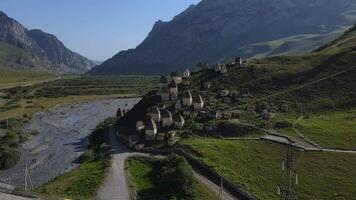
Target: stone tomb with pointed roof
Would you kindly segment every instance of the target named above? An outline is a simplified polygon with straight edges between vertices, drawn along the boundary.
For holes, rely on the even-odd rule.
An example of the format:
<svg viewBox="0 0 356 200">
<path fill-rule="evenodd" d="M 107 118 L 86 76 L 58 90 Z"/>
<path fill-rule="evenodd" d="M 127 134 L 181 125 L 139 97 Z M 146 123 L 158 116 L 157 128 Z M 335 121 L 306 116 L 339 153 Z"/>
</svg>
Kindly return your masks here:
<svg viewBox="0 0 356 200">
<path fill-rule="evenodd" d="M 193 98 L 193 104 L 194 110 L 199 110 L 203 109 L 204 103 L 202 96 L 199 94 L 197 96 L 196 94 Z"/>
<path fill-rule="evenodd" d="M 172 115 L 170 111 L 166 109 L 161 112 L 162 116 L 162 127 L 171 127 L 173 123 Z"/>
<path fill-rule="evenodd" d="M 161 120 L 161 113 L 158 107 L 157 106 L 154 106 L 150 107 L 147 111 L 147 115 L 151 117 L 151 120 L 152 118 L 155 122 L 159 123 Z"/>
<path fill-rule="evenodd" d="M 177 113 L 178 114 L 176 114 L 173 116 L 174 126 L 176 129 L 183 129 L 185 124 L 185 120 L 183 116 L 182 115 Z"/>
<path fill-rule="evenodd" d="M 145 140 L 150 141 L 154 141 L 158 131 L 157 126 L 154 120 L 152 119 L 145 121 Z"/>
<path fill-rule="evenodd" d="M 183 106 L 187 107 L 191 106 L 193 102 L 192 95 L 190 91 L 185 91 L 183 94 L 182 102 Z"/>
</svg>

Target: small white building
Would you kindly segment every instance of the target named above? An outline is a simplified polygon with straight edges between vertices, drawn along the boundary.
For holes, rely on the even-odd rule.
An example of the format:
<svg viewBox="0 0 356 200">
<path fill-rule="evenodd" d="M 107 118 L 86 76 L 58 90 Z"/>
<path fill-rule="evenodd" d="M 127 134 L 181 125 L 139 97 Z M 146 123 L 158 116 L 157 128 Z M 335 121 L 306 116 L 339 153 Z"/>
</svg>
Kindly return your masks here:
<svg viewBox="0 0 356 200">
<path fill-rule="evenodd" d="M 235 60 L 235 65 L 239 66 L 240 68 L 242 66 L 243 62 L 242 58 L 240 57 L 236 57 Z"/>
<path fill-rule="evenodd" d="M 169 89 L 167 88 L 163 88 L 161 89 L 160 89 L 158 93 L 159 93 L 160 96 L 162 101 L 168 101 L 170 100 L 170 96 Z"/>
<path fill-rule="evenodd" d="M 180 110 L 182 107 L 182 103 L 180 99 L 178 99 L 175 104 L 175 108 L 176 110 Z"/>
<path fill-rule="evenodd" d="M 185 124 L 185 120 L 182 115 L 178 114 L 176 114 L 176 116 L 175 114 L 173 118 L 174 122 L 174 127 L 177 129 L 183 129 L 183 128 Z"/>
<path fill-rule="evenodd" d="M 190 72 L 187 68 L 183 73 L 182 77 L 185 79 L 190 77 Z"/>
<path fill-rule="evenodd" d="M 223 64 L 221 64 L 217 63 L 214 67 L 214 71 L 216 72 L 220 72 L 222 68 Z"/>
<path fill-rule="evenodd" d="M 168 81 L 166 76 L 161 76 L 159 83 L 159 88 L 161 89 L 169 87 L 168 86 Z"/>
<path fill-rule="evenodd" d="M 220 110 L 216 111 L 211 111 L 213 112 L 209 113 L 209 117 L 215 119 L 221 119 L 223 114 L 222 111 L 218 111 Z"/>
<path fill-rule="evenodd" d="M 194 110 L 201 110 L 203 108 L 204 104 L 204 103 L 203 99 L 201 95 L 197 95 L 193 100 L 193 104 Z"/>
<path fill-rule="evenodd" d="M 251 96 L 250 93 L 250 92 L 248 88 L 244 88 L 243 90 L 242 88 L 240 92 L 241 96 L 242 97 L 247 97 Z"/>
<path fill-rule="evenodd" d="M 146 129 L 145 130 L 145 140 L 150 141 L 154 141 L 158 130 L 157 131 L 157 126 L 154 120 L 152 119 L 150 120 L 148 120 L 145 125 Z"/>
<path fill-rule="evenodd" d="M 230 93 L 229 90 L 223 90 L 220 92 L 220 96 L 223 97 L 227 97 L 229 94 Z"/>
<path fill-rule="evenodd" d="M 182 112 L 184 116 L 188 116 L 186 117 L 190 116 L 191 112 L 191 109 L 189 107 L 185 107 L 187 108 L 184 108 Z"/>
<path fill-rule="evenodd" d="M 192 95 L 190 91 L 185 91 L 183 94 L 183 98 L 182 100 L 183 106 L 187 107 L 192 106 L 193 98 L 192 100 Z"/>
<path fill-rule="evenodd" d="M 123 110 L 120 108 L 118 108 L 116 116 L 118 119 L 124 116 Z"/>
<path fill-rule="evenodd" d="M 171 127 L 173 122 L 172 115 L 170 111 L 168 110 L 163 110 L 162 113 L 162 127 Z"/>
<path fill-rule="evenodd" d="M 261 117 L 266 120 L 269 120 L 274 118 L 275 114 L 270 112 L 267 110 L 263 110 L 261 114 Z"/>
<path fill-rule="evenodd" d="M 178 84 L 182 83 L 182 75 L 180 71 L 176 71 L 176 72 L 171 73 L 171 77 L 175 82 L 176 80 L 177 85 Z"/>
<path fill-rule="evenodd" d="M 137 121 L 136 124 L 136 131 L 139 132 L 145 129 L 145 125 L 143 121 Z"/>
<path fill-rule="evenodd" d="M 209 82 L 205 82 L 204 85 L 204 89 L 210 89 L 211 87 L 211 83 Z"/>
<path fill-rule="evenodd" d="M 164 141 L 166 137 L 166 134 L 164 133 L 158 133 L 156 138 L 158 142 L 159 141 Z"/>
<path fill-rule="evenodd" d="M 188 86 L 191 85 L 191 81 L 188 79 L 183 79 L 182 83 L 184 86 Z"/>
<path fill-rule="evenodd" d="M 156 122 L 159 123 L 161 120 L 161 113 L 158 107 L 156 106 L 152 106 L 152 107 L 148 109 L 148 113 L 147 113 L 151 118 L 152 119 Z"/>
<path fill-rule="evenodd" d="M 229 72 L 228 71 L 226 65 L 222 65 L 220 72 L 221 74 L 225 74 Z"/>
</svg>

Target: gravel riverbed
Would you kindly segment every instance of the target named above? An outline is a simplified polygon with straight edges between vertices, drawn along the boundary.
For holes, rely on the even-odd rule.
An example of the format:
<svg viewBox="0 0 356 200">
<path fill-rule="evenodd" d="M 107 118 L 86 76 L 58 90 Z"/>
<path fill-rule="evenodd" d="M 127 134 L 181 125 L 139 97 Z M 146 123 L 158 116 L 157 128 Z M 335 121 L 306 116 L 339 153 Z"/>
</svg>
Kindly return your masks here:
<svg viewBox="0 0 356 200">
<path fill-rule="evenodd" d="M 48 111 L 35 114 L 32 120 L 25 127 L 26 131 L 35 131 L 39 133 L 23 144 L 22 151 L 22 156 L 17 165 L 10 169 L 0 171 L 0 182 L 11 184 L 16 186 L 23 187 L 24 181 L 24 169 L 27 162 L 34 186 L 38 186 L 45 183 L 50 180 L 59 175 L 74 169 L 79 165 L 77 160 L 84 151 L 88 144 L 88 137 L 93 129 L 102 121 L 108 117 L 115 115 L 118 108 L 129 109 L 135 105 L 141 98 L 126 98 L 124 99 L 117 99 L 99 100 L 68 105 L 59 106 Z"/>
</svg>

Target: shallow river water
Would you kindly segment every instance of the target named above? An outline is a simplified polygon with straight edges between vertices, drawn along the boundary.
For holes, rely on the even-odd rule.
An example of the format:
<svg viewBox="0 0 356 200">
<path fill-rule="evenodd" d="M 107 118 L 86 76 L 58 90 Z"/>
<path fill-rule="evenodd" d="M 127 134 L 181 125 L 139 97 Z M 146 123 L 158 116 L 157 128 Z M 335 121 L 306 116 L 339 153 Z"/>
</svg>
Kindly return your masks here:
<svg viewBox="0 0 356 200">
<path fill-rule="evenodd" d="M 78 167 L 77 159 L 81 155 L 88 144 L 88 137 L 92 130 L 103 120 L 111 116 L 115 116 L 116 112 L 119 107 L 123 109 L 128 109 L 135 105 L 141 99 L 137 98 L 127 98 L 125 99 L 118 99 L 100 100 L 62 106 L 51 109 L 50 111 L 38 113 L 34 116 L 30 123 L 25 126 L 26 131 L 35 131 L 39 133 L 24 144 L 23 143 L 22 157 L 18 164 L 14 167 L 8 170 L 0 171 L 0 182 L 2 182 L 22 187 L 24 183 L 24 168 L 27 163 L 34 186 L 40 185 L 59 175 Z"/>
</svg>

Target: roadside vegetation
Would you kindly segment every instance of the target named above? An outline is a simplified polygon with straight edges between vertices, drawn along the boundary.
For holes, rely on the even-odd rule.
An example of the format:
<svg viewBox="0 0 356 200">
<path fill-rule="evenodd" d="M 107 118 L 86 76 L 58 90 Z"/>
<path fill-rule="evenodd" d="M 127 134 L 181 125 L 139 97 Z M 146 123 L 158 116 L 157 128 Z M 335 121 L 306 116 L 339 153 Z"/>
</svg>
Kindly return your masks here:
<svg viewBox="0 0 356 200">
<path fill-rule="evenodd" d="M 281 166 L 282 161 L 285 157 L 287 150 L 285 146 L 269 142 L 245 140 L 231 141 L 215 139 L 199 138 L 190 138 L 181 141 L 180 145 L 197 159 L 201 161 L 227 178 L 237 185 L 241 187 L 251 194 L 259 199 L 282 199 L 277 193 L 277 184 L 285 184 L 285 172 L 282 171 Z M 299 185 L 294 186 L 293 199 L 303 200 L 308 199 L 351 199 L 356 195 L 356 191 L 354 187 L 356 183 L 355 177 L 356 173 L 353 169 L 356 162 L 356 156 L 352 154 L 329 153 L 302 151 L 294 149 L 294 165 L 298 173 L 299 181 Z"/>
<path fill-rule="evenodd" d="M 21 143 L 27 139 L 28 135 L 23 132 L 22 129 L 22 125 L 23 125 L 21 120 L 19 120 L 11 118 L 6 120 L 0 121 L 0 170 L 3 169 L 7 169 L 13 166 L 17 163 L 20 158 L 20 149 Z"/>
<path fill-rule="evenodd" d="M 217 196 L 195 179 L 192 168 L 189 164 L 183 157 L 175 155 L 171 155 L 166 158 L 156 158 L 136 156 L 128 159 L 127 162 L 128 171 L 135 191 L 134 193 L 135 199 L 144 199 L 171 200 L 175 199 L 188 200 L 213 200 L 217 199 Z"/>
<path fill-rule="evenodd" d="M 114 118 L 109 118 L 98 125 L 89 138 L 90 144 L 88 148 L 80 158 L 79 157 L 80 166 L 76 169 L 63 175 L 57 177 L 43 186 L 38 187 L 35 191 L 46 199 L 51 199 L 66 198 L 78 200 L 84 200 L 95 199 L 95 195 L 105 178 L 110 166 L 111 158 L 111 148 L 108 142 L 108 130 L 109 124 L 113 122 Z"/>
</svg>

